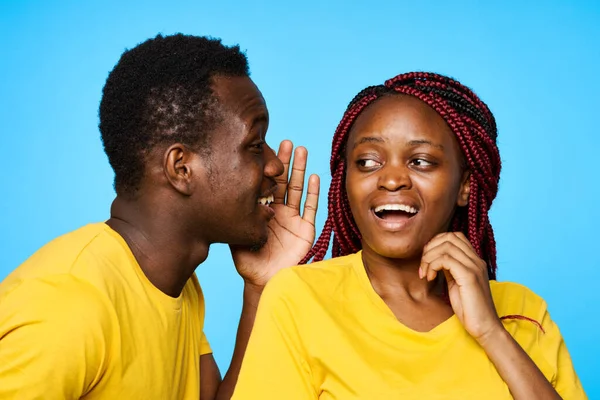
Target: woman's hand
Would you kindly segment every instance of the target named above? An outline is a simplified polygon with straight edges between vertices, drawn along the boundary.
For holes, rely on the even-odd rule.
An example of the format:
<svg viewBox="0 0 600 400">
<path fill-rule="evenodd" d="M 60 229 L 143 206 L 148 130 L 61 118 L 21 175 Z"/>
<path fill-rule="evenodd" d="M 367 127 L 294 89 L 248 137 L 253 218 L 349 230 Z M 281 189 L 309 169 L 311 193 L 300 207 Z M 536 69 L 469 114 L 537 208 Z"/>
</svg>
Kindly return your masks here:
<svg viewBox="0 0 600 400">
<path fill-rule="evenodd" d="M 486 262 L 479 258 L 467 238 L 460 232 L 449 232 L 437 235 L 425 246 L 419 271 L 420 277 L 432 281 L 441 270 L 445 274 L 448 287 L 448 293 L 452 308 L 468 333 L 479 342 L 485 341 L 487 337 L 504 328 L 496 312 L 491 293 Z"/>
<path fill-rule="evenodd" d="M 467 331 L 481 346 L 508 387 L 514 399 L 518 400 L 549 399 L 560 399 L 559 395 L 529 356 L 505 329 L 497 315 L 491 294 L 486 262 L 480 259 L 466 237 L 461 232 L 451 232 L 437 235 L 425 247 L 419 272 L 420 277 L 432 281 L 441 270 L 446 277 L 451 305 L 455 313 Z"/>
</svg>

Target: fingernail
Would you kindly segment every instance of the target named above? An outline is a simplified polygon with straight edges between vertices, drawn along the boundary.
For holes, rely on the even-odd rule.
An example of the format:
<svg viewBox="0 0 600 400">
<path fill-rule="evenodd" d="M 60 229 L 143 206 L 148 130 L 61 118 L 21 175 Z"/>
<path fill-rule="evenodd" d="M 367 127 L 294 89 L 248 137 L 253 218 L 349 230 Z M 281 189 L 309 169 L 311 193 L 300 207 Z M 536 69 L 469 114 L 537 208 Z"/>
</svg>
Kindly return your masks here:
<svg viewBox="0 0 600 400">
<path fill-rule="evenodd" d="M 418 275 L 419 273 L 419 278 L 422 279 L 424 275 L 423 273 L 423 269 L 420 267 L 419 266 Z"/>
</svg>

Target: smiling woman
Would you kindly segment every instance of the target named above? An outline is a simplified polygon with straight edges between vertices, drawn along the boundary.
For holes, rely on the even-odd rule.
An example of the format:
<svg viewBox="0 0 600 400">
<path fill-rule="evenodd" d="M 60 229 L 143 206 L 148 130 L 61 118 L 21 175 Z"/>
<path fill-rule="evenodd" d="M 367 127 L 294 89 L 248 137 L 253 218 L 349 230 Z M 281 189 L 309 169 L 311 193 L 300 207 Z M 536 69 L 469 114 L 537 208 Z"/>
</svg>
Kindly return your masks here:
<svg viewBox="0 0 600 400">
<path fill-rule="evenodd" d="M 447 230 L 456 208 L 467 205 L 469 190 L 469 172 L 465 168 L 458 141 L 442 117 L 425 103 L 413 97 L 401 95 L 383 97 L 366 109 L 357 119 L 349 134 L 346 155 L 346 190 L 353 218 L 367 246 L 363 245 L 363 250 L 370 249 L 382 256 L 395 259 L 419 258 L 425 245 L 435 234 Z M 409 213 L 392 210 L 401 208 L 409 209 Z"/>
<path fill-rule="evenodd" d="M 500 169 L 495 118 L 485 104 L 468 88 L 447 77 L 426 73 L 408 73 L 362 91 L 352 100 L 334 136 L 331 161 L 332 180 L 329 195 L 329 214 L 320 239 L 304 259 L 320 262 L 283 270 L 265 288 L 234 396 L 235 399 L 432 399 L 437 398 L 484 399 L 586 399 L 558 327 L 550 318 L 545 301 L 520 284 L 496 282 L 496 248 L 488 211 L 497 193 Z M 322 261 L 333 235 L 333 260 Z"/>
</svg>

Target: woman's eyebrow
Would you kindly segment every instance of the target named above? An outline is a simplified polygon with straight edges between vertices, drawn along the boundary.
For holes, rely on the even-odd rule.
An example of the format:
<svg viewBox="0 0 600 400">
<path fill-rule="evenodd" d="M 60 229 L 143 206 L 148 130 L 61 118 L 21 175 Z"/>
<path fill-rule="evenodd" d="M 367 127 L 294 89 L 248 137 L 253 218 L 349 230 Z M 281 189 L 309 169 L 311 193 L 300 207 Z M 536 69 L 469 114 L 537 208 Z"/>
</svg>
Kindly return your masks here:
<svg viewBox="0 0 600 400">
<path fill-rule="evenodd" d="M 376 143 L 383 143 L 385 142 L 383 138 L 379 137 L 375 137 L 371 136 L 372 137 L 363 137 L 354 143 L 353 148 L 353 149 L 362 144 L 367 143 L 375 142 Z"/>
<path fill-rule="evenodd" d="M 407 146 L 415 147 L 423 145 L 428 145 L 442 150 L 443 151 L 445 149 L 443 145 L 439 144 L 435 144 L 431 141 L 422 139 L 423 140 L 412 140 L 407 142 Z"/>
</svg>

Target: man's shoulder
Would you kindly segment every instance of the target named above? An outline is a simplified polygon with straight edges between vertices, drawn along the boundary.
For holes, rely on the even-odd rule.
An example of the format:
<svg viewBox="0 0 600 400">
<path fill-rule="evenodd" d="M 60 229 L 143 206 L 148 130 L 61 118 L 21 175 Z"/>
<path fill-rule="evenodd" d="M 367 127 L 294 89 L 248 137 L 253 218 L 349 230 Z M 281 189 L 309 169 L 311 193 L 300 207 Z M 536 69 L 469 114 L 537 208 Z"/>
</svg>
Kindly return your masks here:
<svg viewBox="0 0 600 400">
<path fill-rule="evenodd" d="M 204 308 L 204 295 L 197 276 L 196 273 L 193 273 L 184 286 L 182 294 L 184 301 L 188 302 L 191 306 L 197 308 L 199 307 Z"/>
<path fill-rule="evenodd" d="M 64 275 L 72 274 L 81 278 L 87 274 L 93 274 L 99 268 L 94 268 L 92 264 L 111 263 L 111 253 L 122 252 L 121 244 L 109 234 L 107 225 L 100 223 L 87 225 L 58 237 L 49 242 L 38 250 L 7 276 L 5 280 L 0 283 L 0 294 L 11 290 L 11 288 L 23 282 L 36 280 L 45 281 L 52 280 L 53 276 L 63 276 L 60 280 L 65 280 Z"/>
<path fill-rule="evenodd" d="M 25 279 L 15 284 L 11 288 L 0 293 L 0 359 L 6 361 L 5 365 L 0 364 L 0 375 L 18 385 L 19 393 L 33 392 L 42 385 L 58 385 L 60 393 L 65 395 L 65 391 L 72 391 L 77 398 L 100 377 L 114 354 L 114 345 L 119 339 L 119 325 L 114 312 L 102 293 L 88 283 L 68 274 L 56 274 L 49 276 Z M 2 387 L 1 393 L 11 392 L 11 386 Z"/>
<path fill-rule="evenodd" d="M 92 285 L 69 274 L 55 274 L 48 276 L 24 279 L 0 290 L 0 338 L 5 333 L 18 328 L 39 326 L 43 332 L 45 326 L 51 326 L 54 331 L 60 330 L 70 335 L 90 330 L 107 330 L 114 318 L 114 312 L 106 296 Z"/>
</svg>

